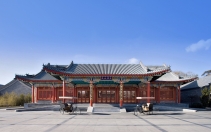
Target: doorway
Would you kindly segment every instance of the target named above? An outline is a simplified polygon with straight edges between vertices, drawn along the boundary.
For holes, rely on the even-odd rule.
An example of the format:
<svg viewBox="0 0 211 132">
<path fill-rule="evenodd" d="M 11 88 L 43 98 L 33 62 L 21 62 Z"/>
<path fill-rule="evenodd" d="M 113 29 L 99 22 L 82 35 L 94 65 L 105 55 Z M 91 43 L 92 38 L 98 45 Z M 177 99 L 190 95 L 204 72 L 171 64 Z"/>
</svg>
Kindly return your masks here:
<svg viewBox="0 0 211 132">
<path fill-rule="evenodd" d="M 98 87 L 97 90 L 97 103 L 115 103 L 116 101 L 116 91 L 115 87 Z"/>
</svg>

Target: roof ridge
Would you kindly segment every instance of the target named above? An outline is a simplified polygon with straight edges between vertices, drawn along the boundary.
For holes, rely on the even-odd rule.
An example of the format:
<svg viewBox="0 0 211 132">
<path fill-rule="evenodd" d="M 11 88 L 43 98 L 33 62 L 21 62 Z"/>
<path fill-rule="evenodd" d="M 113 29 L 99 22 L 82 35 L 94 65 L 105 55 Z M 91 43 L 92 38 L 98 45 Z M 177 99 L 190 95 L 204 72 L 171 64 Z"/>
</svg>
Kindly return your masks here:
<svg viewBox="0 0 211 132">
<path fill-rule="evenodd" d="M 40 74 L 41 74 L 41 72 L 45 71 L 42 69 L 41 71 L 36 74 L 35 74 L 33 78 L 34 78 Z"/>
<path fill-rule="evenodd" d="M 48 75 L 52 78 L 57 80 L 59 80 L 47 72 L 43 70 L 42 69 L 39 73 L 38 75 L 37 73 L 37 77 L 39 74 L 43 73 Z M 35 76 L 31 79 L 37 79 L 35 78 L 36 76 Z"/>
<path fill-rule="evenodd" d="M 147 72 L 147 68 L 140 60 L 140 64 L 144 71 Z"/>
<path fill-rule="evenodd" d="M 29 90 L 30 89 L 32 88 L 30 87 L 23 82 L 22 81 L 18 81 L 24 85 L 28 86 Z M 30 84 L 30 83 L 29 82 L 29 84 Z"/>
<path fill-rule="evenodd" d="M 176 74 L 172 72 L 169 73 L 171 74 L 179 79 L 179 75 Z"/>
<path fill-rule="evenodd" d="M 17 81 L 16 79 L 14 79 L 5 85 L 1 87 L 0 91 L 1 91 L 7 88 L 13 84 Z M 18 81 L 19 81 L 20 80 L 18 80 Z"/>
<path fill-rule="evenodd" d="M 68 65 L 67 65 L 66 69 L 67 71 L 73 66 L 74 62 L 72 60 L 71 63 Z"/>
<path fill-rule="evenodd" d="M 68 70 L 66 67 L 66 70 L 59 70 L 59 69 L 52 66 L 53 67 L 46 66 L 47 73 L 49 68 L 50 73 L 52 69 L 54 71 L 63 72 L 69 74 L 80 74 L 78 75 L 87 74 L 131 74 L 138 75 L 155 73 L 160 72 L 165 72 L 169 71 L 170 67 L 166 67 L 162 66 L 162 67 L 156 69 L 152 68 L 149 72 L 147 68 L 141 61 L 140 64 L 73 64 L 73 62 L 71 67 L 69 64 Z"/>
</svg>

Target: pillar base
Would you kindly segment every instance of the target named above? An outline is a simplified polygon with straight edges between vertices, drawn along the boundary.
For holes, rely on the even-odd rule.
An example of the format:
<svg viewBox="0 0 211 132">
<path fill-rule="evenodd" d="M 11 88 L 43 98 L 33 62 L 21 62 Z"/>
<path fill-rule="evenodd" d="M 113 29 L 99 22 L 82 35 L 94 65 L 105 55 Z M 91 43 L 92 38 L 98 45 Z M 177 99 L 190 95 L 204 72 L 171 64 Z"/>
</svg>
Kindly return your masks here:
<svg viewBox="0 0 211 132">
<path fill-rule="evenodd" d="M 126 109 L 125 108 L 121 108 L 120 111 L 120 113 L 126 113 Z"/>
<path fill-rule="evenodd" d="M 120 100 L 120 107 L 124 106 L 123 105 L 123 100 Z"/>
<path fill-rule="evenodd" d="M 93 107 L 93 103 L 91 99 L 90 102 L 90 107 Z"/>
<path fill-rule="evenodd" d="M 87 109 L 88 114 L 89 113 L 93 113 L 93 107 L 89 106 Z"/>
</svg>

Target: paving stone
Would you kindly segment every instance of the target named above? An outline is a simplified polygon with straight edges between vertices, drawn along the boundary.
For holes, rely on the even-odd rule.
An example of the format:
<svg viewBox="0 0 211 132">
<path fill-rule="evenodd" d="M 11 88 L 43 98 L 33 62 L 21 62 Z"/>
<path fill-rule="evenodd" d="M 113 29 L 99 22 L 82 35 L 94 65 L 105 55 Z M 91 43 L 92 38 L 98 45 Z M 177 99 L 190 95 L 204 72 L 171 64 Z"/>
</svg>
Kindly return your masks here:
<svg viewBox="0 0 211 132">
<path fill-rule="evenodd" d="M 211 115 L 209 111 L 200 111 L 192 113 L 185 113 L 181 111 L 158 111 L 151 115 L 147 115 L 141 114 L 138 116 L 133 115 L 133 112 L 123 113 L 94 113 L 90 114 L 85 112 L 80 115 L 72 115 L 66 114 L 62 115 L 57 111 L 30 111 L 22 112 L 0 111 L 0 131 L 39 131 L 44 132 L 53 131 L 57 132 L 58 131 L 88 132 L 120 132 L 118 131 L 125 132 L 132 132 L 136 131 L 143 132 L 141 131 L 158 132 L 164 132 L 192 131 L 211 131 Z"/>
</svg>

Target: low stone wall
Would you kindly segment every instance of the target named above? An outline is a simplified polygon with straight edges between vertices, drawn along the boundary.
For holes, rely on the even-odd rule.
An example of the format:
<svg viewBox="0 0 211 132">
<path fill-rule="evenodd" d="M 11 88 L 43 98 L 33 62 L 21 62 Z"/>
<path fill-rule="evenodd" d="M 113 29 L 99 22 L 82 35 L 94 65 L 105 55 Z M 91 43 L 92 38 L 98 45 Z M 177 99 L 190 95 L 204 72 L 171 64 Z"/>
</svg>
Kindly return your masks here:
<svg viewBox="0 0 211 132">
<path fill-rule="evenodd" d="M 24 109 L 29 110 L 41 111 L 45 110 L 43 111 L 48 110 L 55 111 L 59 111 L 60 105 L 60 103 L 43 103 L 45 104 L 41 103 L 25 103 L 24 105 Z M 78 106 L 76 107 L 79 107 L 81 111 L 87 111 L 87 109 L 89 105 L 88 103 L 86 104 L 73 104 Z"/>
</svg>

